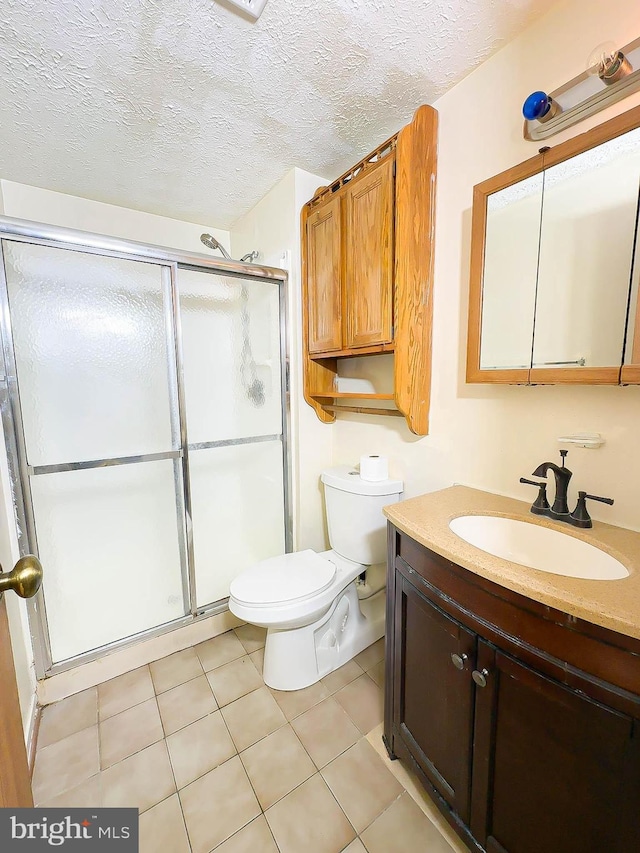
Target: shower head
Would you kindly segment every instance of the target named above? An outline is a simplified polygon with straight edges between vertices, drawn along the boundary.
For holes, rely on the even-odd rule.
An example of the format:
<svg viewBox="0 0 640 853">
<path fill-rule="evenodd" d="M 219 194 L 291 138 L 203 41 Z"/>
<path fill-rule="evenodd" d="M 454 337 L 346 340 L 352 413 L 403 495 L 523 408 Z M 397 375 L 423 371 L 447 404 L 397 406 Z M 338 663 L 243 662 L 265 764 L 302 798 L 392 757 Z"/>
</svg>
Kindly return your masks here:
<svg viewBox="0 0 640 853">
<path fill-rule="evenodd" d="M 200 237 L 201 242 L 210 249 L 215 250 L 219 250 L 222 254 L 227 260 L 233 260 L 230 255 L 226 250 L 219 242 L 218 240 L 211 235 L 207 233 L 203 233 Z"/>
</svg>

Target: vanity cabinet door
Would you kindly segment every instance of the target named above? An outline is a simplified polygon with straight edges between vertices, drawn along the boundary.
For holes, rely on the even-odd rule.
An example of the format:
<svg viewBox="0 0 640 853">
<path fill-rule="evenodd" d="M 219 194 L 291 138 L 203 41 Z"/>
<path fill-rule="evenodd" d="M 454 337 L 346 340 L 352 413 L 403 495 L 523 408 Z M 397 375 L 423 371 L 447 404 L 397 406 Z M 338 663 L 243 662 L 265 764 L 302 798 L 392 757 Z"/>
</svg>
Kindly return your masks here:
<svg viewBox="0 0 640 853">
<path fill-rule="evenodd" d="M 477 668 L 486 671 L 486 687 L 477 687 L 471 820 L 471 832 L 488 853 L 626 853 L 640 849 L 640 820 L 636 811 L 640 775 L 639 724 L 630 717 L 606 707 L 520 663 L 486 643 L 479 640 Z"/>
<path fill-rule="evenodd" d="M 472 746 L 473 686 L 471 675 L 475 654 L 475 635 L 438 608 L 399 572 L 397 578 L 394 646 L 397 654 L 394 670 L 395 731 L 419 766 L 443 798 L 464 822 L 468 822 L 471 751 Z M 454 654 L 460 657 L 463 668 L 458 670 L 453 661 Z"/>
</svg>

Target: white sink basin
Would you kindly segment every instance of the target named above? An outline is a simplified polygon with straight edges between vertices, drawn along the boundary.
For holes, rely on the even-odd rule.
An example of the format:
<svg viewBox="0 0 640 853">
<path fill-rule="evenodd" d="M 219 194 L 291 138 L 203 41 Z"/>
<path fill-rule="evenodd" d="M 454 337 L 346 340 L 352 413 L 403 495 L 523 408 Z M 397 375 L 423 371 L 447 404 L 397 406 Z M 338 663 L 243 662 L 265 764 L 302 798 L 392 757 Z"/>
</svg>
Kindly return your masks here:
<svg viewBox="0 0 640 853">
<path fill-rule="evenodd" d="M 515 519 L 490 516 L 468 515 L 455 518 L 449 524 L 450 529 L 463 540 L 488 553 L 524 566 L 550 573 L 577 578 L 597 580 L 612 580 L 627 577 L 629 572 L 622 563 L 607 553 L 584 541 L 549 528 Z"/>
</svg>

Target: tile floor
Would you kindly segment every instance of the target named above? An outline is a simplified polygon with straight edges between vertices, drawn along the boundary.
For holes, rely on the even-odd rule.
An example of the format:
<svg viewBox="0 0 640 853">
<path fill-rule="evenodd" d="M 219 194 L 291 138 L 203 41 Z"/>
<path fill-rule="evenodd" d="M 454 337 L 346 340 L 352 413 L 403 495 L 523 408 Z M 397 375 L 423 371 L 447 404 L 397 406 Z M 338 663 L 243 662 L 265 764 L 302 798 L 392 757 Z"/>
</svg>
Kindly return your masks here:
<svg viewBox="0 0 640 853">
<path fill-rule="evenodd" d="M 267 689 L 261 677 L 265 632 L 248 624 L 190 649 L 172 655 L 43 709 L 33 780 L 35 805 L 68 807 L 135 806 L 140 810 L 141 853 L 362 853 L 462 853 L 466 850 L 399 762 L 389 762 L 381 741 L 383 705 L 383 641 L 374 644 L 340 669 L 306 690 L 289 693 Z"/>
</svg>

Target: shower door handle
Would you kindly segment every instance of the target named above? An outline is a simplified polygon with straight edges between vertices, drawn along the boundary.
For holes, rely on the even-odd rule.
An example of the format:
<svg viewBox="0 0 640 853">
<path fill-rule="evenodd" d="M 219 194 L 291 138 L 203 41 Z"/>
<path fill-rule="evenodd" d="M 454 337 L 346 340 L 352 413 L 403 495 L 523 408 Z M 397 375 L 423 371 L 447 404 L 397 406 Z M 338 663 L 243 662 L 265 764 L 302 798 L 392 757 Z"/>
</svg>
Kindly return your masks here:
<svg viewBox="0 0 640 853">
<path fill-rule="evenodd" d="M 43 570 L 40 561 L 33 555 L 26 555 L 17 561 L 12 571 L 4 574 L 0 566 L 0 599 L 5 590 L 14 590 L 21 598 L 32 598 L 38 591 L 42 582 Z"/>
</svg>

